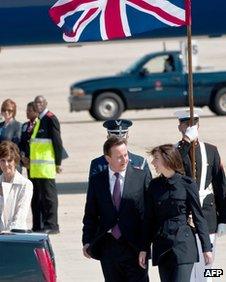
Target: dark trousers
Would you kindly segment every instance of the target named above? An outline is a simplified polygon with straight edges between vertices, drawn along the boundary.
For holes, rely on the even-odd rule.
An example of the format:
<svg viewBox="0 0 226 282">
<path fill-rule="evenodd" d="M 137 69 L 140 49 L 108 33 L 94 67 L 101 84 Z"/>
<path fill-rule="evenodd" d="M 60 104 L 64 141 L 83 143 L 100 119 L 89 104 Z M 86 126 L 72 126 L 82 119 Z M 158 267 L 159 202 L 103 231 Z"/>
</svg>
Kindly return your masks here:
<svg viewBox="0 0 226 282">
<path fill-rule="evenodd" d="M 194 264 L 193 263 L 189 264 L 176 264 L 172 258 L 168 257 L 161 261 L 160 262 L 158 266 L 160 278 L 161 282 L 190 282 L 190 278 L 192 270 Z"/>
<path fill-rule="evenodd" d="M 33 231 L 39 231 L 43 229 L 48 229 L 57 230 L 59 229 L 58 222 L 57 212 L 58 208 L 58 200 L 55 179 L 31 179 L 33 186 L 33 195 L 31 204 L 33 219 Z"/>
<path fill-rule="evenodd" d="M 103 274 L 104 274 L 105 282 L 149 282 L 148 275 L 148 271 L 141 268 L 138 263 L 138 254 L 125 240 L 121 239 L 117 240 L 112 237 L 111 234 L 107 234 L 104 240 L 102 245 L 101 258 L 101 263 Z"/>
</svg>

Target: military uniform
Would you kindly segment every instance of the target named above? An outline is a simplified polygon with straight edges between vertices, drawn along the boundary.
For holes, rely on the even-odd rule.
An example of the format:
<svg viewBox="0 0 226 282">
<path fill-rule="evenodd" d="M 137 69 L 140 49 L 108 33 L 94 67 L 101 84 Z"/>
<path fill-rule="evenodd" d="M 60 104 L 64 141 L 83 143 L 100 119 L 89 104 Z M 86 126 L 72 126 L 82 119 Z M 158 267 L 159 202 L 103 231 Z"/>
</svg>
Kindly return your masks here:
<svg viewBox="0 0 226 282">
<path fill-rule="evenodd" d="M 203 213 L 207 221 L 211 241 L 213 245 L 213 251 L 214 253 L 216 237 L 215 234 L 217 231 L 219 224 L 222 225 L 226 224 L 226 180 L 224 170 L 220 158 L 219 153 L 216 146 L 196 140 L 195 143 L 195 176 L 199 191 L 199 195 Z M 177 144 L 182 157 L 186 175 L 192 176 L 191 151 L 191 143 L 183 139 Z M 201 261 L 194 265 L 191 277 L 191 282 L 204 282 L 208 280 L 203 275 L 205 267 L 204 261 Z M 190 120 L 190 111 L 179 111 L 175 115 L 179 118 L 180 124 Z M 199 112 L 195 111 L 195 122 L 197 123 L 199 119 L 200 109 Z M 200 243 L 198 237 L 197 240 L 200 254 L 201 254 Z M 212 268 L 209 264 L 206 268 Z"/>
<path fill-rule="evenodd" d="M 208 187 L 212 186 L 212 193 L 209 193 L 203 200 L 202 207 L 204 215 L 207 220 L 209 229 L 209 233 L 216 233 L 217 229 L 217 225 L 220 223 L 226 223 L 226 182 L 225 175 L 218 151 L 216 147 L 208 143 L 204 143 L 206 149 L 207 159 L 207 170 L 205 182 L 205 189 L 208 189 Z M 191 144 L 183 140 L 179 142 L 178 148 L 181 153 L 183 160 L 186 175 L 191 176 L 191 162 L 189 153 L 190 151 Z M 199 188 L 200 186 L 202 165 L 202 159 L 200 147 L 200 143 L 198 141 L 195 146 L 195 163 L 196 181 Z"/>
<path fill-rule="evenodd" d="M 108 164 L 104 155 L 101 156 L 91 161 L 89 176 L 90 177 L 106 169 L 108 165 Z M 146 159 L 141 156 L 128 152 L 129 159 L 130 163 L 133 167 L 138 168 L 142 170 L 148 171 L 150 173 L 149 167 Z"/>
<path fill-rule="evenodd" d="M 103 127 L 107 128 L 107 129 L 109 136 L 113 134 L 115 134 L 124 137 L 122 138 L 127 138 L 128 128 L 132 125 L 132 121 L 123 119 L 118 119 L 120 120 L 108 120 L 103 123 Z M 89 178 L 94 175 L 106 169 L 108 165 L 108 164 L 104 156 L 104 155 L 101 156 L 92 160 L 90 166 L 89 174 Z M 129 160 L 131 165 L 136 168 L 147 171 L 149 171 L 148 172 L 151 178 L 151 173 L 146 159 L 144 157 L 128 152 Z"/>
</svg>

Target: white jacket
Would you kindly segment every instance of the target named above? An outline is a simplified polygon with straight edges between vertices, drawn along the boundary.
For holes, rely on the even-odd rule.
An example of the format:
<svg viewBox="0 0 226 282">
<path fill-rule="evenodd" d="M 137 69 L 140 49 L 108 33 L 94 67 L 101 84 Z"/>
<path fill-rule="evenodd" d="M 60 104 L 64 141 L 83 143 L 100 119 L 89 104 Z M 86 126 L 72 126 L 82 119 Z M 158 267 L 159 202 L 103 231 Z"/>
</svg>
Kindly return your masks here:
<svg viewBox="0 0 226 282">
<path fill-rule="evenodd" d="M 1 219 L 3 225 L 0 231 L 7 231 L 13 229 L 27 229 L 27 225 L 26 222 L 29 211 L 31 200 L 33 193 L 33 185 L 31 181 L 23 176 L 16 170 L 14 178 L 12 183 L 7 183 L 2 181 L 4 175 L 0 175 L 0 184 L 2 187 L 4 203 L 3 204 L 3 209 Z"/>
</svg>

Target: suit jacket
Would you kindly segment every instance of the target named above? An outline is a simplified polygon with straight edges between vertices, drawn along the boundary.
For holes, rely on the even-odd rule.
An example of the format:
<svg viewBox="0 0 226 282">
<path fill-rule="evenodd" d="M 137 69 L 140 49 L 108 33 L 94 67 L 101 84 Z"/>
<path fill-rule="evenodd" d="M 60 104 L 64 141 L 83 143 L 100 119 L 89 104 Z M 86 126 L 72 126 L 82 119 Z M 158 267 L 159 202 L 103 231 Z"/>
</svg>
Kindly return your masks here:
<svg viewBox="0 0 226 282">
<path fill-rule="evenodd" d="M 193 219 L 201 242 L 203 251 L 211 251 L 211 245 L 209 236 L 207 223 L 203 215 L 200 204 L 197 186 L 195 182 L 191 178 L 175 173 L 175 175 L 168 179 L 162 176 L 156 178 L 151 181 L 146 197 L 145 208 L 145 216 L 143 230 L 143 250 L 148 250 L 152 242 L 153 244 L 153 256 L 152 254 L 153 265 L 158 265 L 161 260 L 165 255 L 169 254 L 176 264 L 193 263 L 198 261 L 198 253 L 195 236 L 191 228 L 187 223 L 188 215 L 192 212 Z"/>
<path fill-rule="evenodd" d="M 63 150 L 61 137 L 60 128 L 60 124 L 57 118 L 52 112 L 48 111 L 41 119 L 40 121 L 40 125 L 36 138 L 48 138 L 52 140 L 55 156 L 55 164 L 57 165 L 61 165 L 62 157 L 62 150 Z"/>
<path fill-rule="evenodd" d="M 217 229 L 217 225 L 220 223 L 226 223 L 226 180 L 224 170 L 222 165 L 217 147 L 207 143 L 204 143 L 206 148 L 208 166 L 207 167 L 207 172 L 205 186 L 206 189 L 211 183 L 213 187 L 213 194 L 209 194 L 204 200 L 202 208 L 204 216 L 207 220 L 209 229 L 209 233 L 215 233 Z M 183 140 L 179 143 L 178 148 L 181 154 L 183 161 L 186 175 L 191 176 L 191 163 L 189 153 L 191 146 L 191 144 Z M 200 146 L 198 142 L 195 147 L 195 155 L 196 163 L 195 161 L 196 177 L 196 181 L 199 187 L 200 183 L 202 164 Z"/>
<path fill-rule="evenodd" d="M 147 172 L 135 168 L 128 164 L 125 179 L 122 197 L 119 210 L 118 212 L 113 204 L 110 190 L 109 175 L 108 169 L 105 170 L 95 175 L 90 178 L 85 209 L 85 212 L 83 220 L 83 245 L 87 243 L 91 244 L 90 250 L 93 258 L 101 259 L 101 240 L 109 230 L 117 224 L 118 224 L 121 232 L 124 239 L 132 245 L 137 252 L 140 250 L 140 239 L 144 208 L 144 194 L 149 182 L 149 176 Z"/>
<path fill-rule="evenodd" d="M 2 186 L 3 196 L 4 201 L 2 214 L 1 218 L 2 224 L 2 231 L 14 229 L 27 229 L 26 219 L 28 215 L 32 197 L 33 191 L 33 187 L 32 182 L 23 176 L 16 170 L 14 178 L 12 183 L 3 182 L 3 175 L 0 176 L 0 185 Z"/>
<path fill-rule="evenodd" d="M 101 156 L 92 160 L 90 165 L 89 178 L 94 175 L 104 170 L 108 167 L 108 164 L 104 155 Z M 151 173 L 146 159 L 141 156 L 128 152 L 129 160 L 131 165 L 134 167 L 144 170 L 148 171 L 151 177 Z"/>
</svg>

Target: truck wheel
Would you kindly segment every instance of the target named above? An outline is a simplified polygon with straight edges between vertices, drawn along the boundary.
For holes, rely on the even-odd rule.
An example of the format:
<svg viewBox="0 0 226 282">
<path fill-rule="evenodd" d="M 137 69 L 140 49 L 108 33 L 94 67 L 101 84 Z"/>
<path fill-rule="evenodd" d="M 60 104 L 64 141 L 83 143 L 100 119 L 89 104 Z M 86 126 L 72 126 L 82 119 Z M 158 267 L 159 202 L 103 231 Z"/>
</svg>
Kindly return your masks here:
<svg viewBox="0 0 226 282">
<path fill-rule="evenodd" d="M 90 112 L 92 117 L 93 117 L 97 120 L 115 119 L 119 118 L 124 109 L 124 105 L 122 99 L 116 94 L 112 92 L 104 92 L 96 97 L 94 101 Z"/>
<path fill-rule="evenodd" d="M 226 87 L 219 89 L 216 94 L 213 100 L 213 105 L 210 106 L 210 109 L 215 113 L 218 115 L 226 115 Z"/>
</svg>

